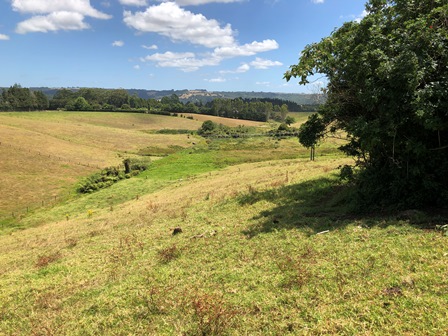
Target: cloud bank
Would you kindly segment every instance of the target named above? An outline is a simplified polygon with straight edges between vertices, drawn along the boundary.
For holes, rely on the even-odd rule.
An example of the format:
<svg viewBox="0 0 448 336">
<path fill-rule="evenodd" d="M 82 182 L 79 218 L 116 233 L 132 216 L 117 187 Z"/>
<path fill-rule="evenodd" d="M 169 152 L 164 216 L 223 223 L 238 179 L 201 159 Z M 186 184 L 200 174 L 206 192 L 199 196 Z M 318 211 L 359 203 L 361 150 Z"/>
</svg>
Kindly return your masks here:
<svg viewBox="0 0 448 336">
<path fill-rule="evenodd" d="M 30 14 L 33 16 L 29 19 L 21 22 L 16 27 L 16 33 L 24 34 L 34 32 L 47 32 L 61 30 L 82 30 L 91 27 L 83 21 L 86 16 L 98 19 L 111 19 L 110 15 L 101 12 L 91 6 L 89 0 L 12 0 L 12 9 L 22 14 Z"/>
<path fill-rule="evenodd" d="M 199 57 L 194 53 L 176 53 L 170 52 L 158 53 L 144 57 L 141 61 L 152 61 L 161 67 L 171 67 L 178 68 L 184 71 L 195 71 L 201 67 L 218 65 L 223 60 L 229 58 L 254 55 L 279 48 L 278 43 L 274 40 L 268 39 L 260 42 L 256 41 L 241 45 L 235 39 L 236 33 L 229 24 L 222 26 L 214 19 L 209 19 L 201 14 L 196 14 L 183 8 L 179 7 L 178 3 L 186 4 L 201 4 L 205 1 L 176 1 L 178 2 L 166 2 L 148 7 L 145 11 L 138 11 L 134 13 L 130 11 L 123 11 L 123 21 L 127 26 L 134 29 L 140 33 L 155 33 L 167 37 L 174 42 L 183 42 L 207 48 L 212 50 Z M 206 1 L 207 2 L 236 2 L 234 1 Z"/>
</svg>

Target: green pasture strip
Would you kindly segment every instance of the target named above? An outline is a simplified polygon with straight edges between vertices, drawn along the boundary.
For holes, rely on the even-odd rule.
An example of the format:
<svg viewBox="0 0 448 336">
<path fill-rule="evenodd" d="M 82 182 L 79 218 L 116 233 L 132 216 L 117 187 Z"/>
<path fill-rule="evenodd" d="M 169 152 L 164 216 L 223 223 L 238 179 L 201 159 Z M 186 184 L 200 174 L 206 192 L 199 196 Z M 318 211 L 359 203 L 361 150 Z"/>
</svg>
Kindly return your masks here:
<svg viewBox="0 0 448 336">
<path fill-rule="evenodd" d="M 276 140 L 268 139 L 215 139 L 206 144 L 200 142 L 197 147 L 183 150 L 161 159 L 153 162 L 148 170 L 133 178 L 121 181 L 107 188 L 88 195 L 78 196 L 50 209 L 39 209 L 22 219 L 18 225 L 15 221 L 10 221 L 2 226 L 2 231 L 7 232 L 17 227 L 24 228 L 37 225 L 47 221 L 60 220 L 69 217 L 85 217 L 89 211 L 106 211 L 122 203 L 143 195 L 159 190 L 168 184 L 179 180 L 221 169 L 230 165 L 236 165 L 241 163 L 300 158 L 308 157 L 308 151 L 299 145 L 297 139 Z M 320 160 L 342 156 L 335 151 L 335 146 L 330 144 L 323 146 Z"/>
</svg>

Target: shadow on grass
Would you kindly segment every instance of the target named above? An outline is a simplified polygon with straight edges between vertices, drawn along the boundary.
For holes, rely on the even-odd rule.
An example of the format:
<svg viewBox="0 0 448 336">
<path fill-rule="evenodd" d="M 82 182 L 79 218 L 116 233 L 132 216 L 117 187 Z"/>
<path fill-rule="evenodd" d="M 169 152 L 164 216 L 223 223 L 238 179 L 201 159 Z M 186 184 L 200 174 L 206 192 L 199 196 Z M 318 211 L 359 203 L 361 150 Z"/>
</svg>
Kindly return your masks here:
<svg viewBox="0 0 448 336">
<path fill-rule="evenodd" d="M 266 201 L 274 204 L 273 208 L 262 212 L 254 218 L 258 223 L 244 233 L 250 237 L 263 233 L 285 229 L 300 228 L 304 229 L 312 234 L 328 230 L 347 225 L 348 221 L 348 214 L 347 205 L 343 195 L 347 195 L 347 187 L 341 185 L 337 180 L 329 178 L 322 178 L 301 183 L 263 191 L 252 191 L 247 194 L 242 196 L 239 201 L 243 205 L 254 204 L 261 201 Z"/>
<path fill-rule="evenodd" d="M 355 194 L 353 187 L 342 184 L 335 178 L 321 178 L 301 183 L 263 191 L 252 191 L 240 197 L 239 201 L 241 205 L 249 205 L 262 201 L 266 201 L 275 205 L 268 210 L 263 211 L 253 219 L 258 223 L 242 233 L 249 237 L 253 237 L 261 233 L 266 233 L 278 230 L 299 228 L 310 235 L 329 230 L 342 228 L 356 221 L 362 226 L 368 227 L 377 226 L 401 225 L 407 223 L 426 229 L 435 227 L 438 222 L 446 220 L 446 216 L 429 216 L 424 212 L 416 210 L 396 211 L 372 211 L 368 209 L 361 211 L 356 211 L 352 201 Z"/>
</svg>

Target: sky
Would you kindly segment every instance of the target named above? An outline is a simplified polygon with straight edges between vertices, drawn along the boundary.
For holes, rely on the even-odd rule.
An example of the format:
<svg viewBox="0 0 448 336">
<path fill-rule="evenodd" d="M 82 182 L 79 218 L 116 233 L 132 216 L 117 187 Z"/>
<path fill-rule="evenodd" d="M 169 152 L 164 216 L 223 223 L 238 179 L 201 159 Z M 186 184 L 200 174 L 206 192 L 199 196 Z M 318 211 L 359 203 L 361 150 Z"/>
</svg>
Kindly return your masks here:
<svg viewBox="0 0 448 336">
<path fill-rule="evenodd" d="M 313 93 L 326 81 L 318 76 L 307 86 L 297 85 L 298 80 L 284 81 L 283 75 L 293 63 L 297 65 L 301 51 L 306 45 L 319 41 L 347 21 L 358 20 L 365 15 L 365 1 L 359 0 L 134 0 L 0 0 L 0 87 L 8 87 L 17 83 L 24 87 L 91 87 L 160 90 L 205 89 L 209 91 L 252 91 L 302 93 Z"/>
</svg>

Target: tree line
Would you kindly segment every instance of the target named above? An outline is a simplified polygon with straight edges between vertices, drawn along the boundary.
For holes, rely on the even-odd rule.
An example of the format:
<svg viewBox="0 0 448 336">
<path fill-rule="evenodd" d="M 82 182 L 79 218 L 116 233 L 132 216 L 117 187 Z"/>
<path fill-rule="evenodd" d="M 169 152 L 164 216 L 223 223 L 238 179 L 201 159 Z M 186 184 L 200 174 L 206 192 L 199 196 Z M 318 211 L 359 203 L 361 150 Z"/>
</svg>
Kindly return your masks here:
<svg viewBox="0 0 448 336">
<path fill-rule="evenodd" d="M 272 119 L 279 121 L 284 121 L 289 111 L 313 111 L 317 107 L 313 105 L 300 105 L 294 102 L 273 98 L 254 99 L 242 98 L 216 98 L 209 102 L 203 103 L 199 101 L 183 103 L 176 94 L 163 97 L 159 100 L 152 98 L 145 99 L 134 94 L 130 95 L 128 91 L 123 89 L 80 88 L 75 90 L 64 88 L 59 90 L 51 97 L 47 97 L 42 91 L 34 91 L 28 88 L 24 88 L 17 84 L 6 89 L 3 89 L 0 98 L 0 111 L 29 111 L 52 110 L 81 111 L 115 111 L 140 112 L 161 114 L 190 113 L 204 114 L 232 118 L 259 121 L 265 121 Z"/>
<path fill-rule="evenodd" d="M 20 85 L 16 84 L 5 90 L 2 90 L 0 97 L 0 111 L 34 111 L 45 110 L 49 108 L 49 100 L 47 96 L 40 91 L 33 91 L 27 88 L 22 88 Z"/>
</svg>

